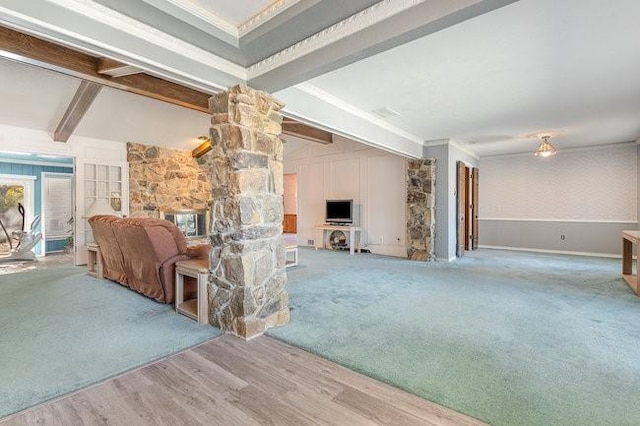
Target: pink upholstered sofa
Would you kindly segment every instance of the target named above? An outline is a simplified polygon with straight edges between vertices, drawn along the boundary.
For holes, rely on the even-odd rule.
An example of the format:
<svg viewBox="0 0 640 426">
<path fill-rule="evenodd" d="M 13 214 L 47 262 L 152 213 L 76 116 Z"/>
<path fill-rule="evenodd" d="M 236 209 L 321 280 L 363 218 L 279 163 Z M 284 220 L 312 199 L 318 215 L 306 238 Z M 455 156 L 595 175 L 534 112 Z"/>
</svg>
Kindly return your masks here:
<svg viewBox="0 0 640 426">
<path fill-rule="evenodd" d="M 90 217 L 89 222 L 103 259 L 103 272 L 105 277 L 156 300 L 163 303 L 173 303 L 175 298 L 175 263 L 180 260 L 208 256 L 210 246 L 206 245 L 188 247 L 185 237 L 173 223 L 165 220 L 149 218 L 122 218 L 104 215 Z M 185 301 L 196 293 L 195 283 L 185 280 Z"/>
</svg>

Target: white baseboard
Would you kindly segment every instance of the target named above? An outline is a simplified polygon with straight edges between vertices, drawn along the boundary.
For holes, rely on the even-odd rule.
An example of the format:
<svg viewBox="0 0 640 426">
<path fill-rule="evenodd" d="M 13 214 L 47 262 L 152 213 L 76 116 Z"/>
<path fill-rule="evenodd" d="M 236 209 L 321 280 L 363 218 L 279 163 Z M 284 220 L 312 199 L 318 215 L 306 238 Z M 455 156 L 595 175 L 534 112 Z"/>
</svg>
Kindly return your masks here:
<svg viewBox="0 0 640 426">
<path fill-rule="evenodd" d="M 397 257 L 401 257 L 406 258 L 407 256 L 407 248 L 403 246 L 391 245 L 369 245 L 365 247 L 372 253 L 382 255 Z"/>
<path fill-rule="evenodd" d="M 541 253 L 555 254 L 572 255 L 592 257 L 618 258 L 622 258 L 622 256 L 617 254 L 598 253 L 582 252 L 569 251 L 551 250 L 543 249 L 525 248 L 502 246 L 495 246 L 479 245 L 478 248 L 489 249 L 502 250 L 517 251 L 521 251 Z"/>
<path fill-rule="evenodd" d="M 458 258 L 455 256 L 452 257 L 448 258 L 436 258 L 436 261 L 441 262 L 445 262 L 449 263 L 452 262 Z"/>
</svg>

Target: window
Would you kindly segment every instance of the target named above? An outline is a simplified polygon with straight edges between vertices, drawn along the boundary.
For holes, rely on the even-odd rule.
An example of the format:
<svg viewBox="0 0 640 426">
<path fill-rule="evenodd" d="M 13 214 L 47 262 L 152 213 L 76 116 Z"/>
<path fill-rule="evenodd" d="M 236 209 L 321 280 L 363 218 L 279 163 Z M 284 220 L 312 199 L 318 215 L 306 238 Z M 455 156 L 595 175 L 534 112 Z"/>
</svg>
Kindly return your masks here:
<svg viewBox="0 0 640 426">
<path fill-rule="evenodd" d="M 72 234 L 72 229 L 70 220 L 73 216 L 72 186 L 72 175 L 52 173 L 43 173 L 43 221 L 47 240 L 53 240 L 64 239 Z"/>
</svg>

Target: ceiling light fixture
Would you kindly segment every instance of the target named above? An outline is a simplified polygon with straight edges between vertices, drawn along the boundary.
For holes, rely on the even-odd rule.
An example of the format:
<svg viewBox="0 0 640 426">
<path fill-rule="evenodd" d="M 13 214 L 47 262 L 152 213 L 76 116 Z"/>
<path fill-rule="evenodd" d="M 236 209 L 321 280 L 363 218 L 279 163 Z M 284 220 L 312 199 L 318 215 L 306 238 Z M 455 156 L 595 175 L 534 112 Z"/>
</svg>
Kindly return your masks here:
<svg viewBox="0 0 640 426">
<path fill-rule="evenodd" d="M 552 156 L 556 154 L 556 149 L 548 141 L 550 137 L 549 134 L 541 137 L 542 140 L 537 150 L 535 151 L 534 155 L 538 157 L 542 157 L 544 158 Z"/>
<path fill-rule="evenodd" d="M 381 107 L 383 108 L 378 108 L 371 111 L 371 112 L 379 117 L 383 118 L 387 118 L 400 116 L 400 113 L 388 107 Z"/>
</svg>

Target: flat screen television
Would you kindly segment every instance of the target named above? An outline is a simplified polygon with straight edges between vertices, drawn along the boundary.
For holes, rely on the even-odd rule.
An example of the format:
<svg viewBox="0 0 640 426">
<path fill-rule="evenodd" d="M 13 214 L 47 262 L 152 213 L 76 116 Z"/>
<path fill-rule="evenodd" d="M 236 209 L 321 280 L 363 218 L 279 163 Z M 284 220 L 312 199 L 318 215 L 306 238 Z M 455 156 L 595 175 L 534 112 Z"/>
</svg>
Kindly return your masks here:
<svg viewBox="0 0 640 426">
<path fill-rule="evenodd" d="M 327 223 L 349 224 L 353 224 L 353 200 L 326 200 L 326 214 L 325 219 Z"/>
</svg>

